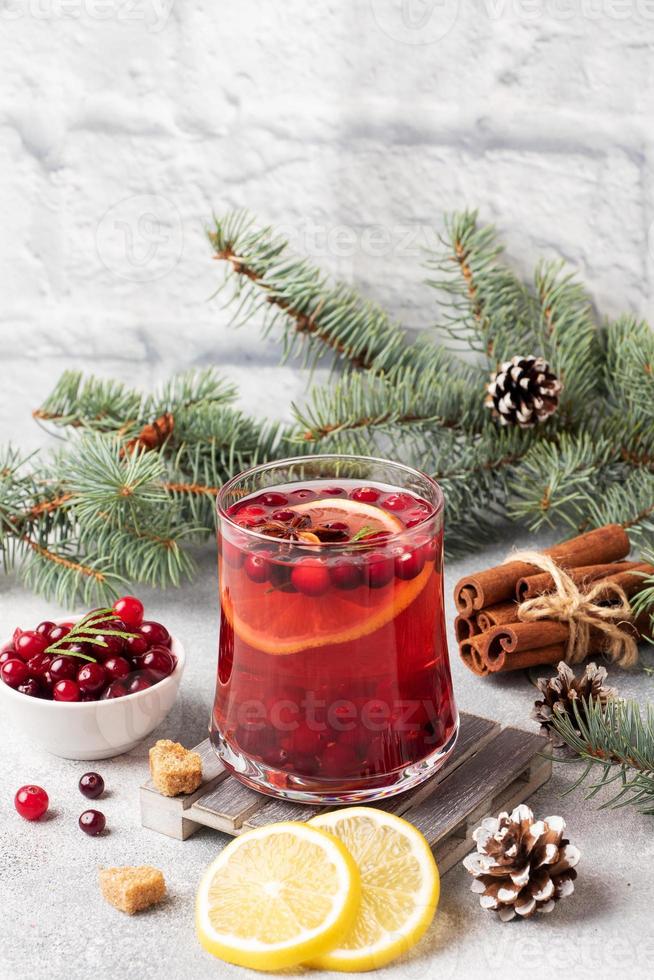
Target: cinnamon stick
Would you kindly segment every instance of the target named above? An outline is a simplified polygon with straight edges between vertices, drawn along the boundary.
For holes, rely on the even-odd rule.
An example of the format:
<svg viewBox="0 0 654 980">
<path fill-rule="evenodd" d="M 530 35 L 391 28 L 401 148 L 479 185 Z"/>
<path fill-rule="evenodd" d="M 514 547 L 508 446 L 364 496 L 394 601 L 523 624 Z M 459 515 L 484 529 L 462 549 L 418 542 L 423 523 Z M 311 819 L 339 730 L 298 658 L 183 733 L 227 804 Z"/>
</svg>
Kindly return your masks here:
<svg viewBox="0 0 654 980">
<path fill-rule="evenodd" d="M 632 566 L 629 570 L 621 571 L 614 575 L 608 576 L 602 579 L 602 584 L 609 583 L 620 586 L 624 591 L 627 597 L 630 598 L 638 592 L 642 587 L 644 578 L 648 576 L 654 575 L 654 566 L 647 563 L 627 563 Z"/>
<path fill-rule="evenodd" d="M 501 565 L 463 577 L 455 586 L 455 603 L 460 614 L 469 617 L 476 611 L 506 601 L 514 596 L 518 579 L 539 573 L 535 566 L 522 562 L 508 562 Z M 630 545 L 626 532 L 620 525 L 612 524 L 583 534 L 543 551 L 565 569 L 611 562 L 621 560 L 629 553 Z"/>
<path fill-rule="evenodd" d="M 481 632 L 480 626 L 475 618 L 470 618 L 462 616 L 456 616 L 454 624 L 455 635 L 458 643 L 460 643 L 468 638 Z"/>
<path fill-rule="evenodd" d="M 603 564 L 587 565 L 569 569 L 568 574 L 577 585 L 591 584 L 599 579 L 609 578 L 613 580 L 618 573 L 641 568 L 641 563 L 635 562 L 613 562 Z M 554 589 L 554 581 L 551 575 L 545 571 L 538 574 L 520 577 L 516 584 L 516 599 L 520 602 L 542 595 Z"/>
<path fill-rule="evenodd" d="M 518 621 L 517 612 L 518 604 L 515 602 L 507 602 L 487 607 L 479 612 L 476 618 L 479 629 L 478 631 L 484 632 L 495 626 Z"/>
</svg>

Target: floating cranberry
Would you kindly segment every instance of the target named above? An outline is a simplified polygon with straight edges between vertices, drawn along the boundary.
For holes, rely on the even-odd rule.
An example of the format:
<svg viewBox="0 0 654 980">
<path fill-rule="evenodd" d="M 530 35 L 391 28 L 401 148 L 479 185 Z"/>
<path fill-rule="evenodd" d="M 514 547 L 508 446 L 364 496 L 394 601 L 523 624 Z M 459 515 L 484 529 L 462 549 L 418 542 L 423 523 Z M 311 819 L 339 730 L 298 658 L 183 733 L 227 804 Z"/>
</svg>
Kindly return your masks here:
<svg viewBox="0 0 654 980">
<path fill-rule="evenodd" d="M 297 753 L 301 755 L 315 755 L 319 753 L 324 743 L 324 738 L 321 732 L 315 730 L 305 722 L 301 722 L 296 729 L 285 738 L 282 743 L 283 747 L 294 754 Z"/>
<path fill-rule="evenodd" d="M 34 655 L 38 653 L 43 653 L 49 642 L 47 638 L 33 631 L 24 631 L 17 640 L 15 646 L 17 652 L 23 660 L 27 660 Z"/>
<path fill-rule="evenodd" d="M 24 819 L 31 821 L 37 820 L 46 813 L 49 805 L 49 800 L 48 795 L 45 790 L 36 785 L 29 784 L 20 788 L 16 793 L 14 799 L 14 804 L 17 811 Z"/>
<path fill-rule="evenodd" d="M 140 669 L 146 670 L 158 680 L 160 680 L 172 673 L 176 665 L 176 659 L 166 647 L 154 647 L 138 658 L 136 662 Z"/>
<path fill-rule="evenodd" d="M 278 510 L 272 513 L 271 518 L 276 521 L 283 523 L 289 523 L 292 519 L 298 515 L 294 511 L 286 509 L 281 509 L 283 510 Z"/>
<path fill-rule="evenodd" d="M 388 510 L 395 512 L 403 511 L 413 503 L 412 498 L 405 494 L 401 493 L 394 493 L 388 495 L 382 502 L 381 506 Z"/>
<path fill-rule="evenodd" d="M 79 666 L 79 661 L 72 657 L 64 655 L 59 655 L 54 658 L 51 663 L 49 669 L 49 673 L 55 682 L 62 680 L 71 680 L 76 677 Z"/>
<path fill-rule="evenodd" d="M 63 702 L 76 702 L 81 700 L 81 693 L 78 685 L 75 681 L 68 679 L 64 679 L 56 682 L 53 688 L 53 700 Z"/>
<path fill-rule="evenodd" d="M 103 778 L 100 774 L 93 772 L 87 772 L 80 779 L 78 785 L 80 792 L 87 798 L 92 799 L 96 799 L 101 796 L 104 791 L 105 785 Z"/>
<path fill-rule="evenodd" d="M 35 631 L 38 635 L 43 636 L 49 639 L 51 631 L 55 628 L 56 624 L 51 621 L 43 621 L 37 625 Z"/>
<path fill-rule="evenodd" d="M 343 559 L 335 562 L 330 566 L 329 571 L 331 582 L 338 588 L 344 590 L 350 590 L 356 588 L 363 582 L 364 574 L 362 565 L 358 562 L 351 560 Z"/>
<path fill-rule="evenodd" d="M 303 594 L 315 597 L 323 594 L 328 590 L 330 583 L 330 576 L 328 568 L 319 558 L 306 557 L 297 562 L 292 570 L 291 581 L 294 587 Z"/>
<path fill-rule="evenodd" d="M 353 490 L 350 495 L 351 499 L 361 502 L 368 503 L 373 503 L 377 501 L 380 495 L 380 492 L 371 487 L 361 487 Z"/>
<path fill-rule="evenodd" d="M 392 558 L 382 553 L 373 553 L 367 557 L 366 564 L 366 574 L 368 583 L 371 588 L 380 588 L 388 584 L 394 576 L 394 563 Z"/>
<path fill-rule="evenodd" d="M 125 658 L 121 656 L 113 656 L 104 661 L 102 665 L 107 676 L 110 681 L 118 680 L 127 676 L 132 669 L 129 661 Z"/>
<path fill-rule="evenodd" d="M 316 495 L 315 491 L 311 490 L 307 488 L 301 488 L 291 492 L 290 496 L 298 500 L 306 500 L 315 499 Z"/>
<path fill-rule="evenodd" d="M 80 668 L 77 674 L 77 682 L 80 690 L 83 695 L 98 695 L 107 683 L 107 674 L 103 666 L 97 663 L 87 663 Z"/>
<path fill-rule="evenodd" d="M 127 690 L 129 694 L 134 694 L 149 689 L 152 685 L 150 680 L 143 673 L 137 673 L 127 685 Z"/>
<path fill-rule="evenodd" d="M 149 642 L 147 638 L 139 633 L 126 639 L 123 652 L 133 658 L 145 652 L 149 647 Z"/>
<path fill-rule="evenodd" d="M 100 700 L 107 700 L 126 696 L 128 692 L 127 688 L 121 680 L 116 680 L 111 682 L 101 695 Z"/>
<path fill-rule="evenodd" d="M 167 629 L 160 623 L 153 621 L 144 621 L 139 629 L 140 634 L 146 638 L 150 647 L 157 645 L 161 645 L 169 647 L 171 643 L 171 638 Z"/>
<path fill-rule="evenodd" d="M 285 495 L 277 492 L 267 492 L 262 495 L 261 500 L 266 507 L 282 507 L 287 504 L 288 500 Z"/>
<path fill-rule="evenodd" d="M 417 576 L 423 569 L 425 560 L 423 551 L 420 547 L 413 550 L 404 549 L 399 555 L 396 555 L 394 562 L 394 569 L 396 577 L 402 580 L 409 580 Z"/>
<path fill-rule="evenodd" d="M 263 583 L 267 581 L 268 577 L 268 559 L 261 553 L 252 552 L 247 557 L 244 565 L 245 571 L 252 582 L 259 583 Z"/>
<path fill-rule="evenodd" d="M 340 496 L 345 494 L 345 490 L 340 487 L 329 487 L 321 491 L 321 497 L 331 497 Z"/>
<path fill-rule="evenodd" d="M 17 689 L 20 693 L 33 697 L 41 697 L 43 693 L 41 686 L 36 678 L 30 676 L 26 681 L 18 686 Z"/>
<path fill-rule="evenodd" d="M 295 591 L 291 584 L 291 576 L 294 565 L 293 559 L 289 556 L 281 556 L 274 561 L 269 561 L 268 572 L 268 577 L 271 585 L 277 588 L 286 588 Z"/>
<path fill-rule="evenodd" d="M 104 831 L 106 824 L 105 816 L 99 811 L 95 810 L 86 810 L 80 816 L 78 822 L 80 829 L 89 836 L 98 836 Z"/>
<path fill-rule="evenodd" d="M 46 674 L 50 669 L 53 659 L 50 655 L 43 653 L 35 655 L 28 660 L 27 665 L 30 675 L 37 678 L 44 678 Z"/>
<path fill-rule="evenodd" d="M 4 662 L 0 668 L 0 675 L 5 684 L 13 688 L 17 688 L 26 682 L 29 676 L 29 671 L 27 665 L 19 657 L 14 657 Z"/>
<path fill-rule="evenodd" d="M 50 632 L 49 637 L 49 643 L 52 644 L 64 638 L 70 631 L 70 627 L 64 624 L 60 624 L 55 626 Z"/>
<path fill-rule="evenodd" d="M 143 605 L 139 599 L 133 596 L 128 595 L 118 599 L 113 606 L 114 610 L 120 617 L 127 627 L 134 629 L 140 627 L 143 621 L 144 611 Z"/>
<path fill-rule="evenodd" d="M 355 751 L 351 746 L 339 741 L 326 747 L 323 752 L 320 758 L 322 771 L 325 776 L 336 778 L 345 776 L 350 774 L 352 770 L 357 764 L 357 755 Z"/>
</svg>

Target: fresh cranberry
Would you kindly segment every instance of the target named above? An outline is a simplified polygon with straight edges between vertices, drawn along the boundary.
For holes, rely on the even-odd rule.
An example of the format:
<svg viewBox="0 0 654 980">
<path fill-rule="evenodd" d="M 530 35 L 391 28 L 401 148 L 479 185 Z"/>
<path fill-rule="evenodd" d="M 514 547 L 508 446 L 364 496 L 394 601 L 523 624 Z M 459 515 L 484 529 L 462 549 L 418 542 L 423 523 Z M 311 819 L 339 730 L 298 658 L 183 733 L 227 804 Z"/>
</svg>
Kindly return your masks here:
<svg viewBox="0 0 654 980">
<path fill-rule="evenodd" d="M 349 532 L 349 527 L 345 522 L 341 521 L 333 521 L 331 522 L 326 522 L 323 526 L 333 531 L 345 532 Z"/>
<path fill-rule="evenodd" d="M 277 492 L 267 492 L 262 495 L 261 499 L 263 504 L 267 507 L 282 507 L 287 504 L 288 500 L 285 495 Z"/>
<path fill-rule="evenodd" d="M 63 639 L 70 631 L 70 627 L 64 624 L 60 624 L 55 626 L 50 632 L 49 637 L 49 643 L 53 644 L 59 640 Z"/>
<path fill-rule="evenodd" d="M 109 633 L 96 634 L 96 639 L 101 642 L 88 645 L 89 649 L 89 654 L 100 660 L 111 657 L 119 656 L 123 651 L 125 647 L 125 642 L 123 638 Z"/>
<path fill-rule="evenodd" d="M 4 644 L 0 650 L 0 655 L 6 653 L 15 653 L 15 648 L 14 643 L 11 641 Z"/>
<path fill-rule="evenodd" d="M 141 669 L 146 670 L 158 680 L 170 675 L 174 671 L 176 664 L 176 659 L 166 647 L 154 647 L 144 654 L 137 658 L 137 666 Z"/>
<path fill-rule="evenodd" d="M 345 491 L 342 487 L 328 487 L 320 491 L 322 497 L 332 497 L 344 495 Z"/>
<path fill-rule="evenodd" d="M 126 696 L 128 692 L 127 688 L 121 680 L 116 680 L 111 682 L 101 695 L 100 700 L 107 700 Z"/>
<path fill-rule="evenodd" d="M 78 785 L 80 792 L 87 798 L 92 799 L 96 799 L 101 796 L 104 791 L 105 785 L 102 776 L 94 772 L 87 772 L 80 779 Z"/>
<path fill-rule="evenodd" d="M 37 820 L 46 813 L 49 805 L 49 800 L 48 795 L 45 790 L 36 785 L 29 784 L 20 788 L 16 793 L 14 799 L 14 804 L 17 811 L 24 819 L 31 821 Z"/>
<path fill-rule="evenodd" d="M 102 665 L 95 663 L 85 663 L 79 670 L 77 676 L 77 682 L 80 690 L 83 695 L 98 695 L 105 686 L 108 678 L 107 673 Z"/>
<path fill-rule="evenodd" d="M 20 693 L 33 697 L 41 697 L 43 693 L 41 686 L 36 678 L 30 676 L 26 681 L 18 686 L 17 689 Z"/>
<path fill-rule="evenodd" d="M 289 556 L 281 556 L 274 561 L 269 561 L 268 571 L 268 575 L 271 585 L 277 588 L 290 588 L 292 592 L 296 590 L 291 585 L 291 576 L 294 565 L 293 559 Z"/>
<path fill-rule="evenodd" d="M 150 647 L 157 645 L 161 645 L 169 647 L 171 644 L 171 638 L 167 629 L 160 623 L 152 621 L 144 621 L 139 630 L 140 634 L 145 637 Z"/>
<path fill-rule="evenodd" d="M 382 502 L 381 506 L 388 510 L 396 512 L 404 510 L 412 504 L 412 498 L 405 494 L 401 493 L 394 493 L 388 495 Z"/>
<path fill-rule="evenodd" d="M 147 638 L 139 633 L 126 639 L 124 647 L 124 652 L 133 658 L 145 652 L 149 647 L 149 642 Z"/>
<path fill-rule="evenodd" d="M 277 521 L 283 523 L 289 523 L 292 519 L 298 515 L 294 511 L 286 509 L 278 510 L 273 512 L 271 516 L 272 520 Z"/>
<path fill-rule="evenodd" d="M 256 583 L 263 583 L 267 581 L 268 575 L 268 561 L 266 557 L 259 553 L 251 552 L 246 559 L 244 566 L 246 573 L 251 580 Z"/>
<path fill-rule="evenodd" d="M 48 672 L 55 682 L 62 680 L 71 680 L 76 677 L 79 666 L 79 661 L 72 657 L 64 655 L 59 655 L 54 658 L 51 663 Z"/>
<path fill-rule="evenodd" d="M 152 685 L 151 680 L 141 673 L 137 673 L 127 685 L 128 694 L 134 694 L 149 689 Z"/>
<path fill-rule="evenodd" d="M 118 599 L 113 606 L 115 611 L 129 628 L 134 629 L 140 627 L 143 621 L 144 611 L 143 605 L 139 599 L 133 596 L 128 595 Z"/>
<path fill-rule="evenodd" d="M 373 503 L 377 501 L 380 495 L 379 491 L 376 490 L 371 487 L 361 487 L 353 490 L 350 495 L 352 499 L 360 502 Z"/>
<path fill-rule="evenodd" d="M 306 500 L 315 499 L 316 495 L 315 491 L 311 490 L 307 488 L 301 488 L 291 492 L 290 496 L 297 499 L 302 500 Z"/>
<path fill-rule="evenodd" d="M 28 660 L 27 665 L 30 675 L 37 678 L 43 678 L 49 670 L 53 659 L 50 655 L 43 653 L 35 655 Z"/>
<path fill-rule="evenodd" d="M 22 659 L 17 656 L 16 652 L 12 648 L 3 650 L 0 654 L 0 666 L 8 660 L 15 659 Z"/>
<path fill-rule="evenodd" d="M 13 688 L 17 688 L 26 682 L 29 676 L 29 671 L 27 666 L 22 659 L 15 657 L 4 662 L 0 668 L 0 675 L 5 684 Z"/>
<path fill-rule="evenodd" d="M 402 580 L 414 579 L 423 569 L 425 560 L 423 551 L 420 547 L 413 550 L 404 549 L 400 554 L 395 557 L 394 566 L 395 576 Z"/>
<path fill-rule="evenodd" d="M 95 810 L 87 810 L 82 813 L 79 818 L 78 823 L 81 830 L 90 836 L 98 836 L 104 831 L 106 824 L 105 816 L 99 811 Z"/>
<path fill-rule="evenodd" d="M 15 646 L 18 639 L 22 634 L 23 630 L 21 628 L 17 627 L 16 627 L 12 635 L 12 638 L 14 646 Z"/>
<path fill-rule="evenodd" d="M 326 776 L 336 778 L 349 775 L 357 763 L 357 756 L 355 751 L 351 746 L 339 741 L 326 747 L 320 758 L 322 771 Z"/>
<path fill-rule="evenodd" d="M 344 590 L 350 590 L 356 588 L 362 583 L 364 576 L 362 565 L 358 562 L 346 559 L 342 559 L 335 562 L 330 566 L 329 571 L 331 582 L 338 588 Z"/>
<path fill-rule="evenodd" d="M 53 688 L 53 700 L 63 702 L 78 702 L 81 698 L 81 694 L 79 686 L 75 681 L 68 679 L 64 679 L 56 682 Z"/>
<path fill-rule="evenodd" d="M 295 564 L 291 576 L 292 583 L 297 590 L 303 594 L 316 597 L 325 593 L 329 589 L 330 579 L 328 567 L 318 558 L 307 557 L 302 559 Z"/>
<path fill-rule="evenodd" d="M 392 532 L 384 530 L 379 530 L 366 535 L 365 539 L 366 543 L 373 541 L 384 541 L 390 537 L 391 537 Z"/>
<path fill-rule="evenodd" d="M 368 583 L 371 588 L 381 588 L 390 582 L 394 574 L 394 564 L 393 559 L 382 553 L 377 552 L 367 556 L 366 569 Z"/>
<path fill-rule="evenodd" d="M 102 665 L 109 681 L 118 680 L 127 676 L 130 672 L 132 668 L 128 660 L 121 656 L 113 656 L 104 661 Z"/>
<path fill-rule="evenodd" d="M 51 621 L 43 621 L 37 625 L 35 631 L 38 635 L 43 636 L 49 639 L 51 631 L 55 628 L 56 624 Z"/>
<path fill-rule="evenodd" d="M 24 631 L 16 642 L 16 650 L 23 660 L 27 660 L 32 656 L 38 653 L 43 653 L 48 645 L 48 641 L 47 637 L 40 635 L 34 631 Z"/>
</svg>

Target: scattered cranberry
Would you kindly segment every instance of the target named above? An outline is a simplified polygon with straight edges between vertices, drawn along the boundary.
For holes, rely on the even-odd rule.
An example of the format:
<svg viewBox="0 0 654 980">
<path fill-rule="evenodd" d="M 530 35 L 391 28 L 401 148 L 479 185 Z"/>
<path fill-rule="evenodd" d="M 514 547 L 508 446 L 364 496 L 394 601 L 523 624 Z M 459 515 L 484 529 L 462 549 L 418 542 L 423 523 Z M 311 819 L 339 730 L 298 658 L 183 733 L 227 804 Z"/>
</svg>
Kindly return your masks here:
<svg viewBox="0 0 654 980">
<path fill-rule="evenodd" d="M 413 502 L 412 498 L 405 494 L 401 493 L 393 494 L 389 494 L 381 504 L 385 509 L 396 512 L 404 510 L 412 504 Z"/>
<path fill-rule="evenodd" d="M 296 563 L 291 574 L 291 581 L 294 587 L 303 594 L 316 597 L 325 593 L 329 589 L 330 577 L 328 567 L 318 558 L 306 557 Z"/>
<path fill-rule="evenodd" d="M 103 666 L 97 663 L 85 663 L 79 670 L 77 674 L 77 681 L 80 691 L 83 695 L 99 695 L 107 682 L 107 674 Z"/>
<path fill-rule="evenodd" d="M 13 657 L 4 662 L 0 668 L 0 675 L 5 684 L 13 688 L 17 688 L 26 682 L 29 676 L 29 671 L 27 665 L 22 660 L 17 657 Z"/>
<path fill-rule="evenodd" d="M 268 577 L 268 562 L 265 556 L 259 553 L 253 552 L 247 556 L 244 566 L 246 573 L 251 580 L 256 583 L 263 583 L 267 581 Z"/>
<path fill-rule="evenodd" d="M 37 679 L 33 677 L 29 677 L 24 683 L 20 684 L 17 688 L 19 692 L 28 696 L 40 698 L 43 694 L 42 688 Z"/>
<path fill-rule="evenodd" d="M 160 623 L 152 621 L 144 621 L 140 628 L 140 634 L 145 637 L 148 642 L 149 646 L 161 645 L 169 647 L 171 643 L 170 635 L 167 629 Z"/>
<path fill-rule="evenodd" d="M 48 645 L 48 638 L 33 631 L 24 631 L 16 642 L 16 650 L 22 659 L 26 660 L 38 653 L 43 653 Z"/>
<path fill-rule="evenodd" d="M 63 702 L 75 702 L 80 701 L 81 697 L 80 689 L 78 685 L 75 681 L 68 679 L 64 679 L 56 682 L 53 688 L 53 700 Z"/>
<path fill-rule="evenodd" d="M 284 523 L 290 522 L 297 515 L 294 511 L 286 509 L 281 509 L 283 510 L 278 510 L 272 513 L 271 518 L 272 520 Z"/>
<path fill-rule="evenodd" d="M 36 633 L 49 639 L 51 631 L 56 627 L 55 623 L 51 621 L 43 621 L 38 624 L 35 630 Z"/>
<path fill-rule="evenodd" d="M 350 590 L 359 586 L 362 582 L 364 577 L 363 568 L 360 563 L 354 561 L 343 559 L 335 562 L 329 567 L 330 578 L 332 582 L 337 588 L 345 590 Z"/>
<path fill-rule="evenodd" d="M 368 582 L 371 588 L 381 588 L 390 582 L 394 574 L 394 564 L 393 559 L 382 553 L 373 553 L 367 557 L 366 568 Z"/>
<path fill-rule="evenodd" d="M 143 605 L 139 599 L 133 596 L 128 595 L 118 599 L 114 604 L 113 608 L 127 626 L 133 629 L 140 627 L 143 621 L 144 613 L 144 609 Z"/>
<path fill-rule="evenodd" d="M 119 656 L 107 658 L 102 665 L 107 676 L 111 680 L 118 680 L 127 676 L 131 670 L 131 666 L 129 662 L 126 658 Z"/>
<path fill-rule="evenodd" d="M 96 799 L 101 796 L 105 789 L 105 785 L 102 776 L 94 772 L 88 772 L 81 776 L 78 784 L 80 792 L 87 798 L 92 799 Z"/>
<path fill-rule="evenodd" d="M 106 700 L 123 697 L 129 693 L 124 683 L 120 680 L 116 680 L 111 682 L 101 695 L 100 700 Z"/>
<path fill-rule="evenodd" d="M 104 831 L 106 824 L 106 820 L 104 816 L 100 811 L 94 810 L 87 810 L 82 813 L 79 818 L 78 823 L 81 830 L 90 836 L 98 836 Z"/>
<path fill-rule="evenodd" d="M 80 661 L 70 656 L 62 655 L 57 656 L 53 659 L 49 668 L 49 672 L 54 681 L 67 680 L 73 680 L 76 676 Z"/>
<path fill-rule="evenodd" d="M 300 500 L 307 500 L 316 498 L 316 493 L 312 490 L 305 488 L 301 488 L 291 492 L 290 496 Z"/>
<path fill-rule="evenodd" d="M 133 679 L 129 683 L 127 689 L 129 694 L 134 694 L 148 689 L 152 686 L 150 680 L 143 674 L 136 674 Z"/>
<path fill-rule="evenodd" d="M 149 641 L 146 636 L 144 636 L 139 633 L 130 637 L 125 640 L 124 652 L 133 658 L 145 652 L 149 647 Z"/>
<path fill-rule="evenodd" d="M 22 787 L 15 793 L 14 804 L 17 811 L 24 819 L 31 821 L 37 820 L 46 813 L 49 805 L 49 799 L 45 790 L 38 786 L 29 784 Z"/>
<path fill-rule="evenodd" d="M 64 638 L 70 631 L 70 627 L 63 624 L 55 626 L 50 632 L 49 637 L 49 643 L 52 644 Z"/>
<path fill-rule="evenodd" d="M 378 491 L 370 487 L 361 487 L 353 490 L 350 495 L 351 499 L 366 503 L 373 503 L 377 501 L 380 495 Z"/>
<path fill-rule="evenodd" d="M 287 504 L 288 500 L 286 496 L 277 492 L 268 492 L 263 494 L 261 499 L 263 504 L 267 507 L 282 507 Z"/>
<path fill-rule="evenodd" d="M 137 666 L 142 669 L 146 670 L 158 680 L 160 680 L 172 673 L 176 665 L 176 660 L 169 650 L 164 647 L 153 647 L 151 650 L 140 656 L 137 660 Z"/>
<path fill-rule="evenodd" d="M 420 547 L 413 550 L 403 550 L 400 554 L 395 557 L 394 565 L 394 569 L 396 577 L 403 580 L 408 580 L 417 576 L 423 569 L 425 560 L 424 553 Z"/>
</svg>

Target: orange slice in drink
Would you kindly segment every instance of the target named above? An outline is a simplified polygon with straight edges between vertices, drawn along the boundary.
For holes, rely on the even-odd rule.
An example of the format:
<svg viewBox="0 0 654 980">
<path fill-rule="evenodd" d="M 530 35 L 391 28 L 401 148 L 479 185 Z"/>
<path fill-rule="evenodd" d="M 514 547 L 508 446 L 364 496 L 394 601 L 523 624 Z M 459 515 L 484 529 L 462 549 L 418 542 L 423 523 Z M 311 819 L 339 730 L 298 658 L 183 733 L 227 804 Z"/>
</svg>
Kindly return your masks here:
<svg viewBox="0 0 654 980">
<path fill-rule="evenodd" d="M 232 574 L 221 577 L 221 596 L 223 613 L 240 639 L 255 649 L 274 655 L 287 655 L 314 648 L 350 642 L 371 634 L 392 621 L 410 605 L 429 583 L 435 590 L 436 584 L 432 562 L 428 561 L 414 578 L 407 580 L 395 578 L 379 588 L 369 588 L 366 583 L 350 590 L 330 587 L 327 593 L 317 596 L 271 588 L 269 584 L 251 582 L 243 573 L 231 586 Z M 312 515 L 313 526 L 339 520 L 346 523 L 351 536 L 368 530 L 372 533 L 381 531 L 396 533 L 404 528 L 401 521 L 393 514 L 365 503 L 351 500 L 329 498 L 303 503 L 288 509 Z M 314 554 L 324 548 L 327 554 L 330 547 L 317 543 Z"/>
</svg>

